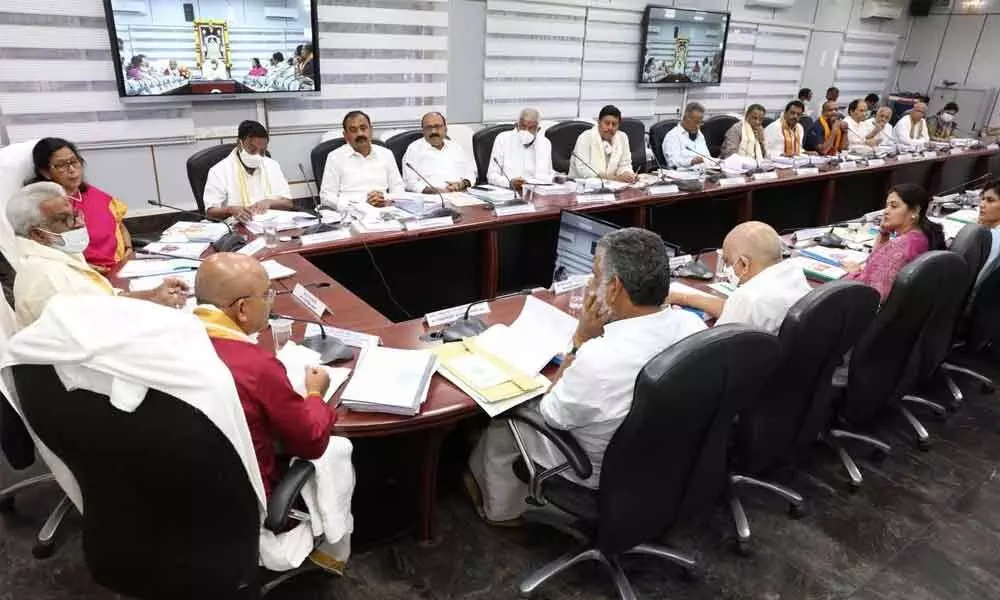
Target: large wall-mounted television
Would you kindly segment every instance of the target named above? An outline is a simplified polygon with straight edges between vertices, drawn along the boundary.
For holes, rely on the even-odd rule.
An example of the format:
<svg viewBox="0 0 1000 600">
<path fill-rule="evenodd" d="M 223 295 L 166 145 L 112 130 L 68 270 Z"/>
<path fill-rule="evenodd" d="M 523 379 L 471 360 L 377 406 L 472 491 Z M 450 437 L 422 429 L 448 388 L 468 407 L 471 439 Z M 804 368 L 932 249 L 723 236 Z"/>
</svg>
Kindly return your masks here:
<svg viewBox="0 0 1000 600">
<path fill-rule="evenodd" d="M 730 13 L 699 10 L 679 9 L 651 5 L 646 7 L 642 24 L 642 51 L 637 83 L 641 86 L 683 87 L 701 85 L 717 85 L 721 82 L 730 17 Z"/>
<path fill-rule="evenodd" d="M 156 101 L 235 98 L 259 99 L 313 95 L 321 89 L 316 0 L 104 0 L 105 13 L 120 98 L 127 101 Z"/>
</svg>

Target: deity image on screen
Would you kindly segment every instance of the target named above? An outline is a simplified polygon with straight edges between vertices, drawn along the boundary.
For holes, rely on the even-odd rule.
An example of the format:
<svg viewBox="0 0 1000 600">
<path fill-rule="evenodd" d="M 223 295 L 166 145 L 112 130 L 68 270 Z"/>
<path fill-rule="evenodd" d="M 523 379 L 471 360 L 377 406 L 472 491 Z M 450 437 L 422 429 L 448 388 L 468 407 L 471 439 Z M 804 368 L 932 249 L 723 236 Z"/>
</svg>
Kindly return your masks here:
<svg viewBox="0 0 1000 600">
<path fill-rule="evenodd" d="M 677 37 L 675 40 L 674 58 L 671 70 L 673 73 L 680 74 L 686 73 L 687 69 L 688 53 L 690 39 L 683 37 Z"/>
<path fill-rule="evenodd" d="M 212 68 L 213 74 L 217 71 L 220 64 L 225 68 L 231 68 L 230 49 L 228 31 L 228 25 L 227 21 L 203 20 L 194 21 L 196 63 L 204 72 L 207 66 Z"/>
</svg>

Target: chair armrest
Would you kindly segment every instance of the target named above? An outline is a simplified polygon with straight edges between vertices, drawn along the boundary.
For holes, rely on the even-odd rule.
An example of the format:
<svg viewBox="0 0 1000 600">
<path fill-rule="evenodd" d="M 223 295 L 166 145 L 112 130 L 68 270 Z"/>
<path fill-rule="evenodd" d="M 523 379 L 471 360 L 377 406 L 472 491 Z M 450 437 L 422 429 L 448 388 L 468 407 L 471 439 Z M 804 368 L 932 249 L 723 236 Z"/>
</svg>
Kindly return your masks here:
<svg viewBox="0 0 1000 600">
<path fill-rule="evenodd" d="M 291 465 L 279 483 L 272 490 L 268 503 L 264 526 L 269 530 L 278 534 L 283 528 L 289 517 L 295 501 L 299 496 L 301 490 L 307 481 L 314 476 L 315 468 L 311 462 L 304 460 L 296 460 Z"/>
<path fill-rule="evenodd" d="M 527 425 L 539 433 L 555 445 L 559 452 L 567 459 L 567 463 L 579 479 L 587 479 L 592 475 L 593 469 L 590 459 L 575 437 L 569 432 L 551 427 L 540 414 L 521 407 L 504 416 L 510 420 Z"/>
</svg>

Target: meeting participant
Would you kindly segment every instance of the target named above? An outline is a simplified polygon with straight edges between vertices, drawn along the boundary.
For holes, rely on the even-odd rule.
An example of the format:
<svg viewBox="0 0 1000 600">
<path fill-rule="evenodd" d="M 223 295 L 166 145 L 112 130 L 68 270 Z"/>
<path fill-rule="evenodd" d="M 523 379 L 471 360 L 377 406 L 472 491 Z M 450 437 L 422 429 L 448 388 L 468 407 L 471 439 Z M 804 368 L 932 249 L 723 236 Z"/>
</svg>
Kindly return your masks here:
<svg viewBox="0 0 1000 600">
<path fill-rule="evenodd" d="M 98 271 L 106 272 L 131 255 L 133 250 L 131 237 L 123 221 L 128 209 L 124 203 L 84 180 L 84 161 L 75 145 L 66 140 L 58 138 L 43 138 L 33 147 L 32 156 L 35 176 L 32 182 L 51 181 L 60 185 L 71 202 L 73 208 L 81 212 L 85 220 L 89 242 L 83 254 L 87 262 Z"/>
<path fill-rule="evenodd" d="M 315 72 L 313 47 L 311 43 L 307 43 L 302 46 L 301 61 L 298 68 L 298 72 L 302 77 L 314 78 Z"/>
<path fill-rule="evenodd" d="M 532 180 L 551 182 L 553 177 L 551 154 L 551 143 L 545 135 L 540 135 L 539 128 L 540 113 L 535 109 L 523 109 L 520 114 L 514 130 L 502 132 L 495 138 L 487 172 L 488 183 L 500 187 L 512 187 L 519 192 L 527 181 Z"/>
<path fill-rule="evenodd" d="M 749 221 L 736 226 L 726 237 L 723 244 L 723 258 L 728 283 L 736 289 L 728 298 L 672 291 L 667 298 L 670 303 L 696 308 L 717 319 L 716 324 L 737 323 L 750 324 L 773 334 L 777 334 L 789 309 L 811 289 L 801 269 L 792 262 L 782 260 L 783 244 L 776 231 L 763 222 Z"/>
<path fill-rule="evenodd" d="M 937 114 L 926 119 L 926 123 L 930 139 L 934 141 L 947 142 L 952 138 L 956 127 L 955 117 L 960 110 L 956 102 L 948 102 Z"/>
<path fill-rule="evenodd" d="M 404 184 L 393 154 L 389 149 L 372 143 L 372 128 L 369 116 L 364 112 L 356 110 L 347 113 L 343 120 L 343 133 L 346 143 L 328 154 L 321 181 L 320 197 L 323 204 L 344 211 L 358 204 L 367 204 L 378 207 L 386 206 L 392 202 L 386 195 L 404 192 Z"/>
<path fill-rule="evenodd" d="M 593 475 L 585 481 L 575 480 L 572 475 L 563 475 L 593 489 L 598 486 L 604 453 L 612 437 L 630 410 L 636 377 L 649 360 L 678 341 L 706 328 L 702 320 L 689 311 L 662 309 L 670 284 L 668 259 L 662 239 L 651 231 L 635 228 L 626 228 L 605 235 L 598 241 L 593 263 L 593 278 L 573 340 L 573 347 L 555 375 L 553 385 L 540 402 L 532 406 L 551 427 L 571 432 L 586 452 L 593 466 Z M 472 453 L 469 463 L 471 475 L 466 477 L 466 484 L 481 515 L 490 522 L 499 523 L 516 519 L 524 510 L 527 487 L 513 474 L 511 466 L 519 456 L 505 422 L 495 421 L 488 428 Z M 556 467 L 566 461 L 559 452 L 538 436 L 523 430 L 532 457 L 544 468 Z"/>
<path fill-rule="evenodd" d="M 685 107 L 681 122 L 668 132 L 664 139 L 662 146 L 663 153 L 669 167 L 690 167 L 705 163 L 706 157 L 710 156 L 706 141 L 700 127 L 704 119 L 704 107 L 700 103 L 692 102 Z"/>
<path fill-rule="evenodd" d="M 862 143 L 863 137 L 861 136 L 862 126 L 864 122 L 868 117 L 868 112 L 867 103 L 862 99 L 855 99 L 849 103 L 847 117 L 843 120 L 847 127 L 847 131 L 843 134 L 848 137 L 847 142 L 848 146 L 858 143 Z"/>
<path fill-rule="evenodd" d="M 762 160 L 766 157 L 765 146 L 765 137 L 762 124 L 766 111 L 761 104 L 751 104 L 746 110 L 744 118 L 731 126 L 726 133 L 720 151 L 720 158 L 726 159 L 730 156 L 735 155 L 758 161 Z"/>
<path fill-rule="evenodd" d="M 836 102 L 828 101 L 823 104 L 822 115 L 810 128 L 806 133 L 805 140 L 802 146 L 808 151 L 812 151 L 824 156 L 836 156 L 840 151 L 848 149 L 848 125 L 839 119 Z"/>
<path fill-rule="evenodd" d="M 925 146 L 930 140 L 929 132 L 925 118 L 927 106 L 925 102 L 917 102 L 908 114 L 903 116 L 896 124 L 894 128 L 894 135 L 897 144 L 912 148 Z"/>
<path fill-rule="evenodd" d="M 811 108 L 811 105 L 813 97 L 813 91 L 809 88 L 801 88 L 799 91 L 796 99 L 803 105 L 803 114 L 812 117 L 814 112 Z"/>
<path fill-rule="evenodd" d="M 606 179 L 630 183 L 637 180 L 632 168 L 630 144 L 627 135 L 619 130 L 621 119 L 621 111 L 613 105 L 606 105 L 600 110 L 597 126 L 587 130 L 580 134 L 576 141 L 573 152 L 574 156 L 570 160 L 569 174 L 570 178 L 588 178 L 599 177 Z M 588 164 L 582 163 L 581 158 Z M 598 171 L 596 175 L 592 169 Z"/>
<path fill-rule="evenodd" d="M 126 78 L 133 80 L 140 80 L 145 78 L 145 74 L 142 68 L 143 64 L 143 55 L 136 55 L 131 58 L 129 65 L 126 71 Z"/>
<path fill-rule="evenodd" d="M 867 110 L 867 114 L 866 119 L 875 118 L 878 108 L 879 98 L 878 94 L 870 93 L 864 98 Z"/>
<path fill-rule="evenodd" d="M 992 237 L 990 251 L 976 279 L 975 285 L 977 289 L 981 282 L 1000 265 L 997 260 L 1000 255 L 1000 179 L 987 184 L 982 192 L 979 212 L 978 223 L 989 229 Z"/>
<path fill-rule="evenodd" d="M 250 221 L 254 215 L 263 213 L 269 209 L 289 210 L 293 208 L 290 188 L 278 162 L 265 155 L 270 137 L 267 130 L 260 122 L 247 120 L 239 124 L 237 145 L 231 153 L 209 170 L 203 197 L 207 215 L 219 219 L 233 217 L 242 222 Z"/>
<path fill-rule="evenodd" d="M 781 116 L 766 127 L 764 131 L 765 153 L 769 158 L 784 157 L 798 157 L 804 155 L 802 143 L 804 137 L 803 126 L 798 122 L 805 109 L 805 105 L 800 100 L 793 100 L 787 104 Z"/>
<path fill-rule="evenodd" d="M 454 141 L 447 138 L 447 123 L 445 118 L 440 112 L 431 112 L 424 115 L 421 120 L 421 126 L 423 137 L 412 142 L 404 154 L 402 164 L 402 175 L 406 190 L 432 194 L 465 191 L 477 180 L 477 171 L 474 161 L 464 148 Z M 423 178 L 427 179 L 430 183 L 425 182 Z"/>
<path fill-rule="evenodd" d="M 252 77 L 257 77 L 266 76 L 267 72 L 267 69 L 263 67 L 259 59 L 257 58 L 253 58 L 250 70 L 249 69 L 248 75 Z"/>
<path fill-rule="evenodd" d="M 154 290 L 119 293 L 105 277 L 89 266 L 83 256 L 90 242 L 83 212 L 75 208 L 62 187 L 54 182 L 43 181 L 29 184 L 11 196 L 6 207 L 6 215 L 15 235 L 14 245 L 21 261 L 14 282 L 15 311 L 19 327 L 25 327 L 39 318 L 50 298 L 57 294 L 118 295 L 150 300 L 166 306 L 181 307 L 185 304 L 186 284 L 170 277 Z"/>
<path fill-rule="evenodd" d="M 864 122 L 860 131 L 861 135 L 864 139 L 864 146 L 870 149 L 889 151 L 895 149 L 895 138 L 892 126 L 889 122 L 892 116 L 892 110 L 888 107 L 880 107 L 876 112 L 875 117 Z M 852 147 L 856 146 L 853 141 Z"/>
<path fill-rule="evenodd" d="M 914 184 L 900 184 L 893 187 L 888 194 L 879 234 L 871 254 L 863 266 L 853 262 L 846 262 L 842 265 L 848 272 L 846 279 L 859 281 L 877 289 L 883 302 L 888 297 L 895 279 L 901 269 L 919 255 L 929 250 L 945 249 L 944 234 L 940 225 L 929 220 L 926 213 L 931 197 L 921 186 Z"/>
<path fill-rule="evenodd" d="M 270 64 L 272 68 L 281 66 L 285 64 L 285 60 L 283 54 L 280 52 L 276 52 L 272 54 Z"/>
<path fill-rule="evenodd" d="M 832 86 L 827 89 L 825 97 L 827 102 L 833 102 L 839 108 L 839 104 L 838 104 L 840 92 L 839 88 Z"/>
</svg>

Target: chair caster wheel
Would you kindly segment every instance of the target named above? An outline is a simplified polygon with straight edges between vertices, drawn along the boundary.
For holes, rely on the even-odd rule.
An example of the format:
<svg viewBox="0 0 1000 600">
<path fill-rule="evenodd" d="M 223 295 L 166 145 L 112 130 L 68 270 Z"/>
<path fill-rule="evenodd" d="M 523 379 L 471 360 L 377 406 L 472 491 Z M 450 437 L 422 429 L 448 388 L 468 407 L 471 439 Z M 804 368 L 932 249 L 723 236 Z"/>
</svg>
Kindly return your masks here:
<svg viewBox="0 0 1000 600">
<path fill-rule="evenodd" d="M 949 416 L 947 410 L 939 413 L 937 412 L 933 413 L 933 417 L 937 422 L 942 423 L 946 422 Z"/>
<path fill-rule="evenodd" d="M 857 493 L 861 487 L 862 483 L 853 480 L 849 482 L 848 491 L 852 495 Z"/>
<path fill-rule="evenodd" d="M 807 512 L 804 504 L 789 504 L 789 515 L 794 519 L 800 519 L 806 516 Z"/>
<path fill-rule="evenodd" d="M 925 452 L 929 451 L 931 447 L 931 442 L 928 438 L 923 440 L 918 440 L 917 444 L 919 451 Z"/>
<path fill-rule="evenodd" d="M 15 498 L 12 496 L 0 500 L 0 513 L 10 513 L 15 511 Z"/>
<path fill-rule="evenodd" d="M 751 556 L 753 552 L 753 548 L 750 539 L 737 539 L 736 544 L 736 550 L 739 555 L 746 557 Z"/>
<path fill-rule="evenodd" d="M 33 546 L 32 552 L 33 557 L 40 560 L 48 559 L 55 553 L 55 544 L 42 544 L 40 543 Z"/>
<path fill-rule="evenodd" d="M 691 582 L 696 582 L 701 579 L 701 575 L 697 567 L 689 567 L 687 568 L 683 568 L 681 575 L 684 581 Z"/>
<path fill-rule="evenodd" d="M 889 454 L 880 449 L 874 449 L 870 456 L 870 460 L 875 463 L 882 463 L 887 457 Z"/>
<path fill-rule="evenodd" d="M 981 389 L 982 393 L 987 394 L 993 394 L 995 391 L 995 386 L 992 384 L 987 384 L 985 383 L 981 385 Z"/>
</svg>

